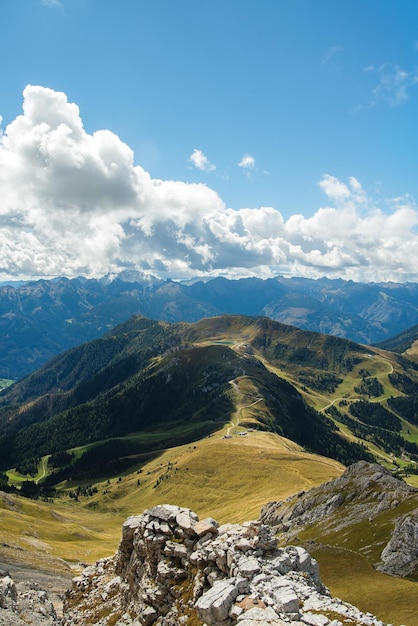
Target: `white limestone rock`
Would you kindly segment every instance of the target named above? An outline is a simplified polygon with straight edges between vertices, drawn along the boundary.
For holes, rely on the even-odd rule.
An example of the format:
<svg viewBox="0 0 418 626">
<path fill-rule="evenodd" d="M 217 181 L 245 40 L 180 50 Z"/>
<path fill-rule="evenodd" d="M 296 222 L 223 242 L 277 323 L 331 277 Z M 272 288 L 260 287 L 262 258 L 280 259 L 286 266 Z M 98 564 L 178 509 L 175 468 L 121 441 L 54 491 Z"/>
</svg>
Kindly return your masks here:
<svg viewBox="0 0 418 626">
<path fill-rule="evenodd" d="M 296 546 L 278 547 L 270 529 L 258 520 L 243 524 L 225 524 L 221 526 L 211 518 L 200 521 L 192 511 L 171 505 L 160 505 L 147 511 L 141 516 L 129 517 L 123 528 L 121 544 L 115 557 L 102 560 L 75 579 L 64 604 L 63 626 L 74 626 L 85 623 L 101 625 L 111 623 L 115 626 L 139 625 L 144 626 L 176 626 L 188 623 L 189 618 L 199 619 L 208 626 L 278 626 L 291 623 L 295 626 L 337 626 L 338 622 L 327 624 L 326 612 L 332 611 L 354 626 L 384 626 L 377 619 L 337 599 L 332 599 L 320 580 L 317 562 L 305 550 Z"/>
<path fill-rule="evenodd" d="M 238 570 L 240 574 L 246 578 L 251 579 L 255 576 L 260 573 L 261 569 L 260 563 L 256 558 L 252 557 L 248 557 L 244 556 L 239 559 L 238 564 Z"/>
<path fill-rule="evenodd" d="M 7 575 L 0 580 L 0 608 L 7 609 L 11 609 L 15 608 L 17 599 L 17 592 L 16 587 L 14 581 L 10 578 L 11 577 Z"/>
<path fill-rule="evenodd" d="M 182 509 L 176 516 L 176 523 L 186 534 L 194 536 L 195 532 L 194 528 L 198 520 L 198 516 L 190 510 L 186 509 Z"/>
<path fill-rule="evenodd" d="M 194 532 L 200 537 L 205 535 L 208 533 L 216 534 L 219 527 L 219 523 L 214 519 L 210 517 L 197 522 L 194 526 Z"/>
<path fill-rule="evenodd" d="M 0 626 L 26 626 L 30 624 L 33 626 L 58 626 L 60 621 L 56 613 L 55 608 L 49 598 L 48 593 L 37 584 L 28 582 L 19 585 L 19 591 L 10 576 L 6 576 L 0 579 Z"/>
<path fill-rule="evenodd" d="M 196 608 L 201 619 L 209 626 L 214 626 L 219 622 L 227 620 L 230 609 L 231 610 L 232 604 L 238 594 L 238 588 L 235 580 L 227 579 L 225 580 L 216 582 L 213 586 L 200 597 L 196 603 Z"/>
<path fill-rule="evenodd" d="M 279 616 L 274 610 L 268 607 L 264 609 L 256 608 L 252 608 L 247 611 L 243 614 L 238 617 L 238 622 L 239 626 L 281 626 L 286 624 L 279 617 Z"/>
</svg>

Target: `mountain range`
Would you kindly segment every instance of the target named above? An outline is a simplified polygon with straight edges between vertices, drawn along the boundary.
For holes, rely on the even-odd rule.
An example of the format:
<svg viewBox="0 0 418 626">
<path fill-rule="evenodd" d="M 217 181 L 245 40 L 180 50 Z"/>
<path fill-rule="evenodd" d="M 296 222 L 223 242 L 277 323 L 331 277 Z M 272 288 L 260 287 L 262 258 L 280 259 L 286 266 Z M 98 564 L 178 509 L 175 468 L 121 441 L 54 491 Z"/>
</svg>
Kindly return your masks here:
<svg viewBox="0 0 418 626">
<path fill-rule="evenodd" d="M 5 391 L 0 398 L 0 471 L 17 466 L 23 474 L 22 466 L 47 455 L 61 453 L 80 446 L 92 445 L 79 459 L 70 461 L 66 476 L 94 472 L 95 463 L 102 467 L 104 459 L 119 466 L 123 458 L 210 434 L 237 415 L 240 400 L 244 395 L 252 406 L 250 414 L 242 423 L 280 434 L 312 450 L 348 463 L 368 456 L 362 447 L 339 436 L 331 420 L 316 411 L 305 401 L 295 385 L 304 387 L 305 396 L 323 390 L 333 390 L 354 367 L 368 359 L 366 348 L 346 340 L 304 331 L 264 318 L 250 318 L 242 316 L 223 316 L 204 319 L 193 324 L 159 322 L 135 316 L 102 337 L 65 352 Z M 166 437 L 147 445 L 131 435 L 142 431 L 166 432 Z M 277 367 L 284 371 L 294 384 L 277 374 Z M 65 476 L 61 468 L 55 481 Z"/>
<path fill-rule="evenodd" d="M 207 318 L 194 323 L 167 323 L 134 316 L 101 337 L 61 353 L 42 367 L 5 390 L 0 397 L 0 471 L 16 467 L 21 474 L 37 473 L 40 460 L 51 454 L 51 470 L 43 485 L 51 486 L 67 478 L 78 479 L 100 475 L 105 462 L 108 475 L 132 464 L 144 454 L 211 435 L 229 421 L 232 426 L 276 433 L 311 451 L 337 460 L 347 465 L 359 460 L 383 459 L 391 467 L 408 462 L 410 468 L 418 458 L 417 432 L 418 364 L 414 358 L 355 343 L 346 339 L 307 331 L 266 318 L 227 315 Z"/>
<path fill-rule="evenodd" d="M 387 340 L 415 325 L 418 318 L 418 285 L 414 283 L 357 283 L 342 280 L 293 278 L 278 277 L 269 279 L 250 278 L 235 280 L 216 278 L 206 281 L 172 282 L 132 272 L 123 272 L 119 275 L 105 277 L 101 279 L 63 278 L 0 286 L 0 378 L 16 380 L 39 368 L 52 357 L 72 347 L 99 337 L 134 314 L 172 323 L 181 321 L 194 322 L 202 318 L 227 314 L 238 314 L 250 316 L 265 316 L 303 329 L 346 338 L 361 344 L 373 344 Z"/>
<path fill-rule="evenodd" d="M 389 594 L 393 584 L 368 571 L 386 545 L 393 567 L 393 553 L 408 533 L 415 533 L 415 490 L 398 480 L 393 484 L 389 472 L 415 485 L 418 456 L 418 363 L 415 352 L 416 327 L 390 340 L 391 350 L 360 344 L 348 339 L 305 330 L 261 316 L 216 315 L 193 322 L 166 322 L 135 315 L 100 336 L 60 353 L 0 394 L 0 497 L 0 512 L 3 536 L 0 557 L 5 562 L 26 562 L 69 575 L 67 562 L 75 566 L 107 555 L 119 536 L 120 522 L 129 514 L 174 500 L 204 516 L 212 511 L 219 520 L 242 521 L 263 512 L 266 521 L 282 533 L 285 542 L 289 524 L 324 565 L 330 585 L 349 593 L 348 577 L 380 585 L 369 602 L 362 584 L 356 585 L 351 601 L 393 619 L 393 610 L 381 598 L 383 587 Z M 403 623 L 413 626 L 414 603 L 409 600 L 416 573 L 416 562 L 395 574 L 408 578 L 395 586 Z M 361 460 L 378 462 L 390 471 L 356 463 L 360 473 L 349 473 L 346 482 L 337 482 L 345 467 Z M 345 546 L 350 556 L 344 560 L 345 578 L 338 569 Z M 335 486 L 324 487 L 330 479 L 337 479 Z M 357 541 L 359 528 L 366 543 Z M 375 517 L 371 516 L 371 501 L 375 502 Z M 315 519 L 306 516 L 315 511 Z"/>
</svg>

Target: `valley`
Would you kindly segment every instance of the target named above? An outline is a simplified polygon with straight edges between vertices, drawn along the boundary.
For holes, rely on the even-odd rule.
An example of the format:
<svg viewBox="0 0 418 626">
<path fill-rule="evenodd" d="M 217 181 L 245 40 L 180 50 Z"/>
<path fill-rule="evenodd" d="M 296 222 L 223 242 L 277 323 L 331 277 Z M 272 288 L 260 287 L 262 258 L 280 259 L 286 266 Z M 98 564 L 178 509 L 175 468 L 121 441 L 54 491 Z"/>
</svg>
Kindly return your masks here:
<svg viewBox="0 0 418 626">
<path fill-rule="evenodd" d="M 333 0 L 195 1 L 1 0 L 3 54 L 0 137 L 0 626 L 418 626 L 418 188 L 415 126 L 418 91 L 418 0 L 337 2 Z"/>
<path fill-rule="evenodd" d="M 124 520 L 158 504 L 171 503 L 194 510 L 201 518 L 212 516 L 221 523 L 256 519 L 267 502 L 285 501 L 342 476 L 346 466 L 361 460 L 376 461 L 412 485 L 416 482 L 415 464 L 418 459 L 418 425 L 412 416 L 418 382 L 418 369 L 413 358 L 339 338 L 306 331 L 265 318 L 238 316 L 220 316 L 189 323 L 167 324 L 135 316 L 103 336 L 55 357 L 39 370 L 3 391 L 0 397 L 0 456 L 3 492 L 0 503 L 0 517 L 3 534 L 0 562 L 39 570 L 45 576 L 57 574 L 68 580 L 86 565 L 115 552 Z M 355 605 L 370 609 L 387 622 L 412 626 L 411 610 L 418 610 L 411 598 L 416 580 L 396 579 L 373 569 L 374 560 L 353 544 L 353 559 L 346 558 L 345 547 L 322 538 L 321 529 L 315 534 L 298 537 L 324 566 L 324 580 L 333 593 L 344 593 Z M 397 617 L 379 595 L 394 592 L 403 611 Z M 367 595 L 362 584 L 346 587 L 349 577 L 369 582 Z M 377 532 L 391 533 L 390 523 Z M 400 398 L 406 405 L 391 407 Z"/>
</svg>

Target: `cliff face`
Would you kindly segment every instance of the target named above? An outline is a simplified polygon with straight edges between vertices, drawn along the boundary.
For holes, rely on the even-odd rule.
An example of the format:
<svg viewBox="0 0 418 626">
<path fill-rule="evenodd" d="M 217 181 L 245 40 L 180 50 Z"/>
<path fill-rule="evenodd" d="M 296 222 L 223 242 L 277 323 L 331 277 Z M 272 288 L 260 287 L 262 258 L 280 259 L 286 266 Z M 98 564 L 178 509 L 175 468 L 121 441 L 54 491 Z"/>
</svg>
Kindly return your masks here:
<svg viewBox="0 0 418 626">
<path fill-rule="evenodd" d="M 380 570 L 390 574 L 405 577 L 413 575 L 418 570 L 418 509 L 409 514 L 403 515 L 397 519 L 395 525 L 391 538 L 381 554 L 381 562 L 376 566 Z"/>
<path fill-rule="evenodd" d="M 65 598 L 63 626 L 87 624 L 114 626 L 141 625 L 176 626 L 180 624 L 216 626 L 253 626 L 284 625 L 290 622 L 295 626 L 340 626 L 344 624 L 371 626 L 383 626 L 382 622 L 331 596 L 320 580 L 317 563 L 303 548 L 291 546 L 279 549 L 270 529 L 260 521 L 220 525 L 211 518 L 201 520 L 190 510 L 171 505 L 161 505 L 145 511 L 142 515 L 128 518 L 123 527 L 121 542 L 117 554 L 85 569 L 81 576 L 75 579 Z"/>
</svg>

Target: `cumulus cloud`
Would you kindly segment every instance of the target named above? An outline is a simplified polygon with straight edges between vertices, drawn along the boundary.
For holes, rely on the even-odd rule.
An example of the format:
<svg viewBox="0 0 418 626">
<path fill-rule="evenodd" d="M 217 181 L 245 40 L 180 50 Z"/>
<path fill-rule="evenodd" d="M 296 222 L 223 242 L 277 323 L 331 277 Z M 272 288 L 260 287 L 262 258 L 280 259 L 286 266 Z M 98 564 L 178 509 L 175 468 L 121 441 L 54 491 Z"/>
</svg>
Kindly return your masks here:
<svg viewBox="0 0 418 626">
<path fill-rule="evenodd" d="M 5 128 L 0 137 L 0 279 L 82 275 L 97 276 L 127 268 L 135 268 L 161 276 L 177 279 L 203 275 L 256 276 L 265 277 L 280 274 L 316 277 L 322 276 L 350 278 L 354 280 L 416 280 L 418 276 L 418 210 L 412 197 L 399 197 L 383 208 L 376 206 L 355 177 L 342 181 L 327 173 L 318 183 L 326 198 L 325 204 L 310 217 L 295 214 L 286 220 L 274 207 L 243 208 L 236 210 L 227 207 L 218 194 L 206 185 L 154 179 L 142 167 L 135 165 L 133 151 L 110 130 L 99 130 L 91 134 L 85 131 L 77 105 L 69 102 L 65 94 L 42 87 L 28 85 L 23 92 L 23 112 Z M 241 161 L 241 168 L 254 168 L 254 159 L 247 154 Z"/>
<path fill-rule="evenodd" d="M 194 150 L 189 159 L 197 169 L 204 171 L 213 171 L 217 168 L 214 164 L 210 163 L 205 154 L 201 150 L 195 149 Z"/>
</svg>

